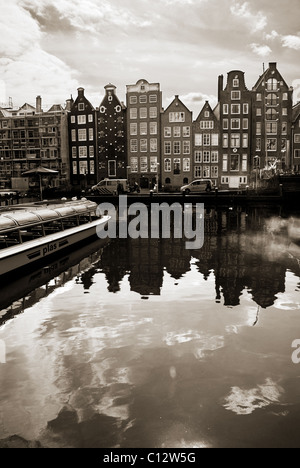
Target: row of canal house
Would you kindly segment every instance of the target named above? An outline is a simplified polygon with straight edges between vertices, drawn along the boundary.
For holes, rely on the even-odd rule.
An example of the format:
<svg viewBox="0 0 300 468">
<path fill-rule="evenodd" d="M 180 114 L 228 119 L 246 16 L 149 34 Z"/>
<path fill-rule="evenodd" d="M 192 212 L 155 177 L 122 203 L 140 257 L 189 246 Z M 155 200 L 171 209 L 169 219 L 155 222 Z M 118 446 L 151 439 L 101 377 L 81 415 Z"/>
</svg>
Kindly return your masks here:
<svg viewBox="0 0 300 468">
<path fill-rule="evenodd" d="M 151 83 L 140 79 L 136 84 L 127 86 L 126 106 L 117 98 L 115 85 L 105 86 L 105 96 L 99 108 L 95 109 L 85 97 L 83 88 L 79 88 L 77 98 L 71 107 L 69 124 L 70 132 L 71 181 L 74 186 L 85 184 L 89 186 L 104 178 L 128 178 L 131 184 L 135 181 L 143 188 L 152 188 L 157 181 L 167 189 L 177 189 L 197 178 L 211 179 L 220 188 L 238 188 L 253 185 L 257 174 L 263 177 L 263 171 L 272 168 L 276 170 L 300 169 L 300 136 L 291 134 L 299 124 L 300 112 L 299 106 L 293 109 L 292 100 L 293 90 L 288 86 L 279 72 L 276 63 L 270 63 L 268 68 L 259 79 L 251 91 L 246 87 L 244 72 L 240 71 L 229 71 L 225 88 L 223 75 L 218 78 L 218 105 L 213 109 L 207 101 L 195 121 L 192 114 L 177 95 L 166 110 L 162 108 L 162 94 L 159 83 Z M 298 121 L 293 124 L 293 115 Z"/>
</svg>

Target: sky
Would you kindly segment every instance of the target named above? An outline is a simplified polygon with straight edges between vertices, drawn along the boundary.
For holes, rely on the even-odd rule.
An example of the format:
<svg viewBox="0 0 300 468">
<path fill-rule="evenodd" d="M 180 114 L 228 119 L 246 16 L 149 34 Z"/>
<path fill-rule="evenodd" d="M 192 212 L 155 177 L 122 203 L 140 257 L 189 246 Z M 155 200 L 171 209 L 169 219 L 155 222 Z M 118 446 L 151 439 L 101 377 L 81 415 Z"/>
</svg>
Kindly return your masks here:
<svg viewBox="0 0 300 468">
<path fill-rule="evenodd" d="M 78 86 L 85 88 L 85 95 L 95 107 L 99 107 L 104 95 L 104 87 L 111 82 L 117 87 L 116 93 L 121 101 L 126 101 L 126 85 L 134 84 L 141 79 L 160 84 L 163 95 L 163 107 L 167 107 L 177 94 L 196 118 L 207 99 L 214 108 L 217 102 L 218 75 L 223 74 L 226 82 L 227 73 L 232 70 L 241 70 L 245 72 L 247 88 L 251 89 L 263 72 L 263 62 L 268 67 L 269 62 L 277 62 L 279 70 L 289 85 L 295 87 L 294 101 L 300 100 L 300 45 L 299 0 L 253 0 L 249 1 L 227 0 L 0 0 L 1 9 L 0 26 L 0 103 L 6 103 L 11 96 L 14 106 L 20 106 L 27 102 L 34 105 L 36 96 L 42 95 L 44 111 L 53 104 L 64 104 L 71 95 L 76 99 Z"/>
</svg>

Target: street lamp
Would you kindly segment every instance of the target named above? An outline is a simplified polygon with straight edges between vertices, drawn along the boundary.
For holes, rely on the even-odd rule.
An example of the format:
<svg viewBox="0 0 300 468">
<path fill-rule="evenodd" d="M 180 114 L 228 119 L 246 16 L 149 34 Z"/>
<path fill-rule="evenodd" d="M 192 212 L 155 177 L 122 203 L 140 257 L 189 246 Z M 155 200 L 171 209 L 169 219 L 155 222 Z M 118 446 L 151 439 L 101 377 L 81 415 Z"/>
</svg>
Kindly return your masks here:
<svg viewBox="0 0 300 468">
<path fill-rule="evenodd" d="M 159 190 L 159 177 L 158 172 L 160 164 L 161 163 L 157 163 L 157 177 L 156 179 L 157 181 L 156 191 L 158 194 Z"/>
</svg>

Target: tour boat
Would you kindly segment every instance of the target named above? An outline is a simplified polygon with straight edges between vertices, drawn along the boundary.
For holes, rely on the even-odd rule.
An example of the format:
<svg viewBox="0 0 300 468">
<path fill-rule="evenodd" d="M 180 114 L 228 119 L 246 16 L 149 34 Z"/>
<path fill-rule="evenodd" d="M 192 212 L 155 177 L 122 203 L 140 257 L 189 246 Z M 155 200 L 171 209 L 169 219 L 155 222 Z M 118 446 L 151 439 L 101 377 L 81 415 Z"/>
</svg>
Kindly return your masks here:
<svg viewBox="0 0 300 468">
<path fill-rule="evenodd" d="M 0 212 L 0 275 L 7 274 L 23 267 L 45 259 L 50 256 L 73 246 L 93 236 L 106 226 L 109 220 L 109 216 L 98 217 L 96 213 L 97 204 L 87 200 L 79 200 L 75 201 L 40 205 L 15 206 Z"/>
</svg>

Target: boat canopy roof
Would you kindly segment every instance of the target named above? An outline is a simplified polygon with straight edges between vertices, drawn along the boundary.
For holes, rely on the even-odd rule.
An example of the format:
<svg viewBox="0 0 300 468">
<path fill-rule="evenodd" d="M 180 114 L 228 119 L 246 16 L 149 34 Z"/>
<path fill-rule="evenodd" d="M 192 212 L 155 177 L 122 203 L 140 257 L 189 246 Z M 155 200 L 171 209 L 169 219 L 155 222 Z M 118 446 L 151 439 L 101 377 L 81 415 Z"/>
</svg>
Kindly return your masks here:
<svg viewBox="0 0 300 468">
<path fill-rule="evenodd" d="M 75 216 L 79 214 L 89 213 L 96 210 L 97 204 L 90 201 L 79 201 L 77 202 L 68 202 L 63 204 L 50 206 L 28 206 L 23 209 L 17 208 L 17 211 L 7 211 L 0 213 L 0 232 L 1 232 L 15 228 L 29 226 L 38 224 L 42 222 L 53 221 L 61 219 L 61 218 Z"/>
</svg>

